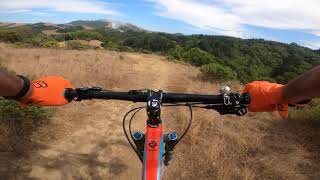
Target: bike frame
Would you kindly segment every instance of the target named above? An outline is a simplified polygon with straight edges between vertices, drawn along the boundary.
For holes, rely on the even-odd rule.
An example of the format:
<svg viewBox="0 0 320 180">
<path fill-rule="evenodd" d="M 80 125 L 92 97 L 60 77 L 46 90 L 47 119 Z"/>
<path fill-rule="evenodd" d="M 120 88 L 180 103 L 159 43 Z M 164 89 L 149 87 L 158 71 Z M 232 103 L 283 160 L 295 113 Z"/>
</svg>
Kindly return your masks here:
<svg viewBox="0 0 320 180">
<path fill-rule="evenodd" d="M 145 134 L 138 132 L 134 133 L 138 136 L 132 135 L 130 125 L 132 119 L 137 111 L 132 116 L 129 124 L 129 128 L 131 136 L 136 146 L 134 148 L 129 139 L 128 140 L 132 147 L 135 151 L 142 162 L 143 166 L 142 179 L 145 180 L 161 180 L 163 177 L 165 164 L 167 166 L 171 163 L 174 150 L 175 147 L 184 136 L 187 132 L 190 127 L 192 119 L 192 110 L 191 113 L 191 117 L 190 122 L 187 128 L 179 140 L 177 132 L 171 132 L 168 134 L 164 134 L 164 126 L 162 123 L 161 114 L 161 110 L 163 91 L 154 92 L 156 91 L 149 91 L 147 99 L 147 106 L 146 106 L 148 118 L 146 122 L 146 130 Z M 128 137 L 124 127 L 124 131 L 128 139 Z M 125 122 L 126 115 L 125 117 L 123 122 Z"/>
<path fill-rule="evenodd" d="M 161 124 L 156 127 L 152 127 L 148 125 L 147 126 L 146 131 L 146 135 L 144 151 L 143 160 L 143 180 L 161 180 L 163 176 L 164 168 L 164 156 L 163 158 L 164 150 L 164 136 L 163 134 L 164 128 L 162 124 Z"/>
<path fill-rule="evenodd" d="M 163 156 L 164 154 L 164 143 L 163 126 L 161 118 L 160 119 L 161 113 L 162 95 L 162 91 L 157 92 L 149 92 L 147 106 L 147 113 L 148 117 L 147 124 L 145 139 L 143 159 L 143 180 L 161 180 L 163 176 L 164 162 Z"/>
</svg>

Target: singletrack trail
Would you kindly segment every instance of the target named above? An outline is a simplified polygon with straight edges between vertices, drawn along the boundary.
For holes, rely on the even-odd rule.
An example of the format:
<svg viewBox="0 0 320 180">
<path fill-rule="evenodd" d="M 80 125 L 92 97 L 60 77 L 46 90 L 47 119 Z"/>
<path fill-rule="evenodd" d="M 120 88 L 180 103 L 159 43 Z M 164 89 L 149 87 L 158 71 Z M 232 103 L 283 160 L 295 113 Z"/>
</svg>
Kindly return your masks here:
<svg viewBox="0 0 320 180">
<path fill-rule="evenodd" d="M 142 165 L 125 139 L 122 128 L 122 117 L 131 108 L 143 105 L 119 101 L 93 101 L 73 102 L 67 106 L 53 108 L 56 112 L 49 124 L 37 127 L 18 135 L 14 135 L 7 130 L 0 134 L 0 179 L 51 179 L 56 180 L 63 179 L 117 179 L 121 180 L 134 179 L 141 179 Z M 241 118 L 233 116 L 220 116 L 215 112 L 204 110 L 195 110 L 192 128 L 187 136 L 177 147 L 173 163 L 170 167 L 165 169 L 165 179 L 316 179 L 320 177 L 319 154 L 314 150 L 318 144 L 313 142 L 305 143 L 301 136 L 305 135 L 303 130 L 296 132 L 298 123 L 292 124 L 278 119 L 272 115 L 266 113 L 249 115 Z M 161 56 L 132 53 L 123 53 L 92 50 L 78 51 L 39 49 L 16 49 L 8 45 L 0 44 L 0 57 L 8 68 L 22 74 L 38 77 L 48 75 L 62 75 L 78 86 L 98 86 L 107 89 L 123 91 L 134 89 L 161 89 L 172 92 L 217 93 L 218 85 L 200 81 L 198 77 L 199 70 L 189 65 L 179 64 L 167 61 Z M 188 112 L 181 108 L 167 109 L 163 109 L 165 123 L 167 130 L 176 130 L 180 133 L 187 124 Z M 143 110 L 137 117 L 133 127 L 137 130 L 144 130 L 146 116 Z M 308 129 L 309 134 L 319 141 L 319 134 Z M 230 83 L 235 90 L 241 87 L 236 83 Z M 6 129 L 6 125 L 1 125 L 1 129 Z"/>
</svg>

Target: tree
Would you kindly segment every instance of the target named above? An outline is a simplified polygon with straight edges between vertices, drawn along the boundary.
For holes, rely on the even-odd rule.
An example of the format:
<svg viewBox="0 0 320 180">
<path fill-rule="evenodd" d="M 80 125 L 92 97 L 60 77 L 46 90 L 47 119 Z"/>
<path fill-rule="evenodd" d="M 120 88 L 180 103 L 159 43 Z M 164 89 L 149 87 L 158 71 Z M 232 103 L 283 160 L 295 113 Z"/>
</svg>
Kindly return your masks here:
<svg viewBox="0 0 320 180">
<path fill-rule="evenodd" d="M 236 79 L 236 73 L 230 68 L 217 63 L 212 63 L 208 64 L 201 66 L 201 70 L 203 79 L 212 81 L 216 80 L 217 81 L 221 81 L 232 80 Z"/>
<path fill-rule="evenodd" d="M 184 60 L 183 59 L 183 55 L 184 49 L 180 46 L 178 45 L 174 48 L 169 50 L 168 55 L 168 56 L 170 59 L 174 59 L 180 61 Z"/>
<path fill-rule="evenodd" d="M 191 48 L 190 50 L 185 52 L 183 55 L 183 59 L 188 62 L 196 66 L 200 66 L 206 64 L 210 64 L 208 63 L 214 62 L 214 56 L 198 48 Z"/>
<path fill-rule="evenodd" d="M 93 31 L 79 30 L 81 31 L 69 32 L 67 33 L 65 38 L 67 39 L 65 40 L 88 40 L 86 41 L 93 40 L 102 40 L 100 41 L 104 40 L 104 39 L 103 35 L 98 32 Z"/>
</svg>

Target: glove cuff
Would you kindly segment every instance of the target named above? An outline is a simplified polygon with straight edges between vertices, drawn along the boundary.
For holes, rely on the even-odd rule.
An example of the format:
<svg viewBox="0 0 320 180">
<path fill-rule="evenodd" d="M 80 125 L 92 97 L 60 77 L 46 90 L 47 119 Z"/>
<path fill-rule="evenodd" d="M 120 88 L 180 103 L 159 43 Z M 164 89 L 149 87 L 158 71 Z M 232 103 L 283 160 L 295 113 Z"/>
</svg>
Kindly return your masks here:
<svg viewBox="0 0 320 180">
<path fill-rule="evenodd" d="M 277 110 L 279 115 L 284 119 L 287 119 L 288 117 L 288 102 L 284 97 L 283 93 L 284 89 L 284 85 L 274 86 L 271 92 L 273 93 L 273 97 L 274 102 L 273 102 L 276 106 L 276 110 Z"/>
<path fill-rule="evenodd" d="M 20 101 L 22 97 L 23 98 L 28 93 L 31 87 L 30 86 L 30 80 L 27 78 L 23 76 L 19 75 L 16 76 L 22 79 L 24 83 L 23 84 L 23 88 L 21 89 L 17 95 L 13 96 L 4 96 L 5 99 L 12 100 Z"/>
<path fill-rule="evenodd" d="M 272 102 L 272 104 L 288 104 L 288 102 L 284 97 L 284 87 L 283 85 L 280 85 L 272 87 L 272 89 L 270 91 L 272 95 L 270 99 Z"/>
</svg>

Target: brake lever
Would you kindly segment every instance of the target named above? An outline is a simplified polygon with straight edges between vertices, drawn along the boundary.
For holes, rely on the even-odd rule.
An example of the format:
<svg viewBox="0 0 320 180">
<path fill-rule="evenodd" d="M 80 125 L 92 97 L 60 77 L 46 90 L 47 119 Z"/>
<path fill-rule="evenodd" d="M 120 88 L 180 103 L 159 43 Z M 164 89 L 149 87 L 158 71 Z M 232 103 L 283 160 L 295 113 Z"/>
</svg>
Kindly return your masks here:
<svg viewBox="0 0 320 180">
<path fill-rule="evenodd" d="M 221 115 L 234 114 L 239 116 L 243 116 L 248 113 L 247 107 L 245 106 L 240 105 L 237 107 L 231 106 L 227 106 L 220 104 L 222 105 L 208 105 L 205 107 L 204 108 L 208 109 L 212 109 L 216 111 Z"/>
<path fill-rule="evenodd" d="M 247 108 L 250 103 L 251 99 L 250 98 L 250 94 L 246 93 L 241 95 L 238 93 L 224 93 L 222 94 L 221 94 L 224 99 L 223 104 L 214 104 L 208 105 L 204 108 L 208 109 L 212 109 L 218 112 L 222 115 L 230 114 L 234 114 L 240 116 L 242 116 L 248 113 L 248 112 Z"/>
</svg>

